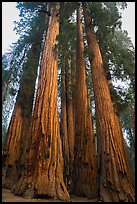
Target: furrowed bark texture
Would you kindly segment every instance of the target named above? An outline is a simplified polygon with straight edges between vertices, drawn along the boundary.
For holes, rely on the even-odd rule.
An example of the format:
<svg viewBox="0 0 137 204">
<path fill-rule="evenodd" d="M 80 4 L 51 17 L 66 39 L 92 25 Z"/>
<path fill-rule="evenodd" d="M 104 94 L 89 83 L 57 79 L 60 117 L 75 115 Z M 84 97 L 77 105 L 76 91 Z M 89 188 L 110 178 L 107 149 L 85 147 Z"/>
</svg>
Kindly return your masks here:
<svg viewBox="0 0 137 204">
<path fill-rule="evenodd" d="M 67 93 L 66 95 L 67 90 L 66 92 L 65 73 L 65 67 L 62 66 L 61 69 L 61 132 L 62 146 L 63 150 L 64 166 L 64 179 L 66 186 L 68 182 L 67 175 L 69 175 L 69 156 L 68 137 L 67 120 L 67 103 L 66 99 Z"/>
<path fill-rule="evenodd" d="M 81 20 L 81 14 L 80 7 L 77 11 L 77 52 L 76 57 L 77 61 L 76 62 L 76 85 L 75 110 L 75 138 L 74 161 L 73 175 L 74 183 L 74 190 L 73 188 L 74 194 L 78 195 L 92 197 L 96 196 L 96 190 L 95 186 L 96 184 L 97 172 L 96 153 L 95 146 L 94 133 L 92 121 L 92 117 L 91 110 L 88 97 L 88 92 L 86 80 L 86 72 L 85 67 L 84 52 L 83 54 L 84 49 L 83 34 Z"/>
<path fill-rule="evenodd" d="M 119 201 L 127 202 L 131 202 L 135 201 L 135 195 L 134 188 L 131 176 L 129 164 L 127 158 L 126 150 L 124 144 L 124 140 L 118 118 L 115 113 L 111 99 L 108 85 L 104 74 L 102 58 L 99 46 L 96 39 L 93 26 L 90 22 L 89 11 L 87 5 L 87 3 L 83 3 L 84 17 L 85 21 L 85 25 L 87 40 L 89 48 L 92 50 L 93 55 L 89 56 L 91 65 L 92 78 L 95 102 L 96 120 L 96 124 L 98 143 L 98 159 L 99 181 L 99 194 L 104 202 L 121 202 Z"/>
<path fill-rule="evenodd" d="M 6 142 L 3 151 L 3 187 L 7 188 L 11 188 L 14 183 L 20 178 L 21 174 L 26 162 L 26 153 L 28 145 L 29 139 L 30 141 L 29 134 L 29 129 L 31 120 L 31 116 L 33 101 L 35 87 L 35 83 L 37 71 L 39 55 L 39 51 L 40 49 L 34 44 L 29 52 L 27 57 L 28 59 L 26 63 L 24 63 L 23 68 L 23 74 L 20 87 L 16 101 L 16 102 L 10 123 L 6 139 Z M 31 59 L 32 55 L 33 57 L 33 62 Z M 27 89 L 24 88 L 27 87 Z"/>
<path fill-rule="evenodd" d="M 67 99 L 66 97 L 67 101 L 67 127 L 68 139 L 69 155 L 69 172 L 67 174 L 67 184 L 69 191 L 71 191 L 72 185 L 72 172 L 73 168 L 74 152 L 74 124 L 73 107 L 72 90 L 72 86 L 71 69 L 71 59 L 68 59 L 68 63 L 66 69 L 66 85 Z"/>
<path fill-rule="evenodd" d="M 63 180 L 63 166 L 62 147 L 59 130 L 58 114 L 57 105 L 57 79 L 58 57 L 58 51 L 54 48 L 57 44 L 56 38 L 59 33 L 59 18 L 57 15 L 59 11 L 59 5 L 57 4 L 56 8 L 51 10 L 51 15 L 49 21 L 49 26 L 44 47 L 42 60 L 41 65 L 41 69 L 39 78 L 38 87 L 34 112 L 32 123 L 31 137 L 32 137 L 31 147 L 29 152 L 27 164 L 27 170 L 17 184 L 14 186 L 13 191 L 17 194 L 26 196 L 37 197 L 49 197 L 58 198 L 62 200 L 67 200 L 70 198 Z"/>
<path fill-rule="evenodd" d="M 74 134 L 75 132 L 75 92 L 76 88 L 75 90 L 76 78 L 76 49 L 74 50 L 72 50 L 71 63 L 71 79 L 72 89 L 72 93 L 73 107 L 73 114 L 74 128 Z"/>
<path fill-rule="evenodd" d="M 71 192 L 72 176 L 73 163 L 74 155 L 74 126 L 73 107 L 72 93 L 71 74 L 71 68 L 70 59 L 69 59 L 66 64 L 66 67 L 62 67 L 61 78 L 61 89 L 62 87 L 61 96 L 61 134 L 63 150 L 64 164 L 64 177 L 65 183 L 69 192 Z"/>
</svg>

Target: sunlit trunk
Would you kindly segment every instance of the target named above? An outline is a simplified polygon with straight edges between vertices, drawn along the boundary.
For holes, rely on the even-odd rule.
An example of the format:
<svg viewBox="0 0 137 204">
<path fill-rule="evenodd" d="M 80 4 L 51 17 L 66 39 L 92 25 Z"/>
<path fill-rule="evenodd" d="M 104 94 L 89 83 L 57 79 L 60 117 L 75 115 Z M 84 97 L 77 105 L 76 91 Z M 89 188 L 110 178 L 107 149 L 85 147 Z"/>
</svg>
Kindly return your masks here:
<svg viewBox="0 0 137 204">
<path fill-rule="evenodd" d="M 8 131 L 6 138 L 6 141 L 3 150 L 3 186 L 7 188 L 11 188 L 14 183 L 18 180 L 21 175 L 21 174 L 26 162 L 26 153 L 29 141 L 30 141 L 29 132 L 30 125 L 32 112 L 33 101 L 37 71 L 40 49 L 35 43 L 29 51 L 28 50 L 27 58 L 27 62 L 24 63 L 23 68 L 23 75 L 21 79 L 21 83 L 19 91 L 17 97 L 13 113 L 11 119 Z M 32 57 L 33 55 L 33 59 L 32 61 Z"/>
<path fill-rule="evenodd" d="M 31 142 L 30 149 L 27 160 L 27 170 L 18 182 L 14 185 L 12 189 L 16 194 L 34 197 L 50 197 L 57 198 L 61 200 L 67 200 L 70 198 L 63 180 L 63 166 L 62 147 L 60 135 L 59 126 L 57 104 L 57 80 L 58 58 L 57 42 L 56 38 L 59 33 L 59 19 L 58 15 L 59 9 L 59 4 L 57 4 L 55 9 L 51 9 L 51 15 L 49 21 L 49 26 L 46 37 L 41 64 L 40 76 L 39 77 L 38 88 L 36 97 L 36 101 L 34 109 L 34 113 L 32 121 L 31 132 Z"/>
<path fill-rule="evenodd" d="M 87 5 L 87 3 L 83 3 L 84 16 L 85 22 L 85 27 L 88 45 L 88 46 L 92 51 L 92 55 L 89 56 L 91 67 L 93 86 L 94 96 L 95 102 L 96 120 L 96 124 L 98 143 L 98 177 L 99 187 L 98 191 L 101 199 L 105 202 L 121 202 L 119 201 L 127 202 L 131 202 L 135 201 L 135 193 L 130 171 L 130 167 L 128 163 L 126 151 L 123 137 L 118 117 L 116 116 L 111 99 L 109 89 L 103 68 L 103 63 L 101 54 L 100 50 L 94 31 L 93 25 L 91 24 L 89 11 Z"/>
<path fill-rule="evenodd" d="M 77 11 L 77 41 L 76 64 L 76 71 L 75 98 L 75 138 L 74 159 L 73 178 L 74 186 L 73 191 L 76 195 L 92 197 L 97 196 L 96 193 L 96 183 L 97 169 L 96 156 L 95 145 L 94 134 L 91 109 L 86 80 L 86 72 L 85 67 L 84 50 L 83 33 L 81 19 L 81 9 L 80 7 Z"/>
</svg>

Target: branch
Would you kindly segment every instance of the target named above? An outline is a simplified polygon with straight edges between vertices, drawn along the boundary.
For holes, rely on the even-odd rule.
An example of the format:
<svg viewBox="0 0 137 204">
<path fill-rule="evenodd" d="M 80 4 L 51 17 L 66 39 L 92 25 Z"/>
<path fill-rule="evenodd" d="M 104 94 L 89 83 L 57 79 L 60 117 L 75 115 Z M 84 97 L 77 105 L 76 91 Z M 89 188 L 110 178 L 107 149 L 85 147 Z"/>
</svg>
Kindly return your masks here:
<svg viewBox="0 0 137 204">
<path fill-rule="evenodd" d="M 40 9 L 39 12 L 41 12 L 45 13 L 49 16 L 51 16 L 50 12 L 44 9 Z"/>
</svg>

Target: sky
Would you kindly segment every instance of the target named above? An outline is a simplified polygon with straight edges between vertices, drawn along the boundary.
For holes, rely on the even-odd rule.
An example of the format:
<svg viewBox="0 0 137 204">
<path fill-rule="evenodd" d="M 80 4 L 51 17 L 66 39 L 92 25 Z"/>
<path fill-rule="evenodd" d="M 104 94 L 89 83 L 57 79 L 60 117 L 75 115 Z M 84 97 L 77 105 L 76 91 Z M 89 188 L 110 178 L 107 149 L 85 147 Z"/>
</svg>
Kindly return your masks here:
<svg viewBox="0 0 137 204">
<path fill-rule="evenodd" d="M 16 20 L 17 22 L 19 19 L 19 12 L 17 8 L 16 7 L 16 2 L 2 2 L 2 53 L 6 52 L 7 48 L 8 50 L 9 48 L 12 43 L 12 42 L 16 42 L 18 38 L 18 36 L 14 30 L 13 32 L 14 24 L 13 22 Z M 128 8 L 123 11 L 122 12 L 122 28 L 123 30 L 127 30 L 132 41 L 134 46 L 135 46 L 135 2 L 127 2 L 128 6 Z"/>
<path fill-rule="evenodd" d="M 129 37 L 131 37 L 132 42 L 135 47 L 135 2 L 127 2 L 128 6 L 127 9 L 125 9 L 122 13 L 122 28 L 123 30 L 127 30 L 129 35 Z"/>
<path fill-rule="evenodd" d="M 18 36 L 14 30 L 13 32 L 14 27 L 14 23 L 12 23 L 16 20 L 17 22 L 19 19 L 19 12 L 17 8 L 16 7 L 16 2 L 2 2 L 2 53 L 4 53 L 9 47 L 12 43 L 17 41 L 18 37 Z"/>
</svg>

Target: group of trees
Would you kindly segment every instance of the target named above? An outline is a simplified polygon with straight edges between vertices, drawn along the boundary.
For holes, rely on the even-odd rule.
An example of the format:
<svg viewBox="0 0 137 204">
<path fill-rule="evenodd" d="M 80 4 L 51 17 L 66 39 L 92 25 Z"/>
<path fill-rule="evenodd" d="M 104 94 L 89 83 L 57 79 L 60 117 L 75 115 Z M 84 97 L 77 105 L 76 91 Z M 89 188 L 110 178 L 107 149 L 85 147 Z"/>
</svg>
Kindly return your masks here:
<svg viewBox="0 0 137 204">
<path fill-rule="evenodd" d="M 72 194 L 89 197 L 96 197 L 105 202 L 135 201 L 134 184 L 132 174 L 134 171 L 135 128 L 134 119 L 134 94 L 135 90 L 134 67 L 134 48 L 126 32 L 121 30 L 120 9 L 127 7 L 125 2 L 56 2 L 18 2 L 17 7 L 20 11 L 20 22 L 16 22 L 15 30 L 20 34 L 20 38 L 13 46 L 11 52 L 3 56 L 2 94 L 3 112 L 3 167 L 2 171 L 3 181 L 3 187 L 10 189 L 16 194 L 25 196 L 38 197 L 50 197 L 57 198 L 61 200 L 69 200 L 69 194 Z M 6 132 L 7 120 L 7 107 L 11 99 L 9 95 L 13 97 L 17 95 L 10 123 Z M 129 82 L 129 84 L 126 91 L 114 86 L 111 79 Z M 122 133 L 122 128 L 126 131 L 129 137 L 130 148 L 128 147 Z M 132 170 L 128 158 L 129 154 L 132 156 Z"/>
</svg>

